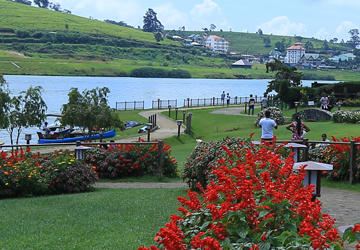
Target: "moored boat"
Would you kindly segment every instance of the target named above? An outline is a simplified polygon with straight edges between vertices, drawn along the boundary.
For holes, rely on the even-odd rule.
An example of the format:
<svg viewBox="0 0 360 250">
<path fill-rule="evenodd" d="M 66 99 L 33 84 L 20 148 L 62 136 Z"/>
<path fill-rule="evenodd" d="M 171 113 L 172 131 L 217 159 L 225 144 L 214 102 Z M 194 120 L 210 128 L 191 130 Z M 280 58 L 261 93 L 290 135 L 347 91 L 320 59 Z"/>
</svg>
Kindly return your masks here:
<svg viewBox="0 0 360 250">
<path fill-rule="evenodd" d="M 40 138 L 40 134 L 39 137 L 39 144 L 52 143 L 64 143 L 80 141 L 89 140 L 89 135 L 82 136 L 72 137 L 61 138 L 60 136 L 56 138 L 47 138 L 49 139 L 44 138 Z M 106 132 L 102 135 L 102 138 L 110 138 L 115 136 L 116 134 L 115 130 L 111 130 Z M 91 137 L 92 140 L 99 139 L 100 139 L 100 134 L 93 134 Z M 42 136 L 41 132 L 37 132 L 40 133 Z"/>
</svg>

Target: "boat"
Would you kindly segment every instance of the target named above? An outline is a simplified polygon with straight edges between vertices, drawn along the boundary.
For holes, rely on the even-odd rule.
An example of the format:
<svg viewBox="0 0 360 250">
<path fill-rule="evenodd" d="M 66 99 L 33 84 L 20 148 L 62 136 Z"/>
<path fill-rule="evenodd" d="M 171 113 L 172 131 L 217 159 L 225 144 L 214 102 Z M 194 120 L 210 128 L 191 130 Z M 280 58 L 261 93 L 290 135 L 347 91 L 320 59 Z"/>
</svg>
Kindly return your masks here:
<svg viewBox="0 0 360 250">
<path fill-rule="evenodd" d="M 46 139 L 46 138 L 39 139 L 39 144 L 52 143 L 66 143 L 80 141 L 89 140 L 89 135 L 84 135 L 86 136 L 69 137 L 61 138 L 60 136 L 56 138 L 50 138 Z M 102 135 L 102 138 L 110 138 L 115 136 L 116 134 L 115 130 L 111 130 L 106 132 Z M 91 137 L 92 140 L 99 139 L 100 139 L 100 134 L 93 134 Z M 38 134 L 40 133 L 41 135 L 41 132 L 38 132 Z"/>
</svg>

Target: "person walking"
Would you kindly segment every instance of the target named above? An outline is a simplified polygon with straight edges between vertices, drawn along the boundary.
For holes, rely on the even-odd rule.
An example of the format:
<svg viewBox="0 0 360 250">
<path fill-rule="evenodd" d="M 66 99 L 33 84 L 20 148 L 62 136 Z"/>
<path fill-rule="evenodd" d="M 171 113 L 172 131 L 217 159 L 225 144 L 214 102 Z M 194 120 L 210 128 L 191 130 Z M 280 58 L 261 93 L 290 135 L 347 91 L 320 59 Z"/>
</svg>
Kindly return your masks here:
<svg viewBox="0 0 360 250">
<path fill-rule="evenodd" d="M 267 108 L 268 101 L 267 96 L 268 95 L 264 94 L 264 97 L 261 102 L 261 108 L 262 110 L 266 108 Z"/>
<path fill-rule="evenodd" d="M 266 111 L 265 112 L 265 118 L 262 118 L 259 123 L 259 125 L 262 129 L 261 139 L 267 141 L 269 141 L 273 139 L 273 128 L 277 129 L 278 127 L 275 121 L 271 118 L 270 117 L 271 114 L 269 110 L 268 110 Z"/>
<path fill-rule="evenodd" d="M 221 102 L 224 107 L 225 101 L 225 91 L 223 91 L 223 93 L 221 95 Z"/>
<path fill-rule="evenodd" d="M 252 111 L 252 115 L 254 115 L 254 111 L 255 99 L 254 99 L 252 94 L 250 94 L 249 105 L 249 111 L 248 115 L 250 115 L 250 110 Z"/>
<path fill-rule="evenodd" d="M 230 96 L 228 92 L 226 98 L 227 102 L 227 106 L 229 106 L 231 97 Z"/>
<path fill-rule="evenodd" d="M 310 131 L 310 128 L 302 122 L 300 116 L 296 116 L 295 121 L 290 124 L 287 127 L 286 125 L 286 129 L 291 131 L 292 133 L 291 141 L 292 140 L 302 140 L 306 133 Z"/>
<path fill-rule="evenodd" d="M 328 105 L 329 101 L 327 96 L 325 93 L 321 99 L 320 98 L 321 107 L 322 109 L 327 110 L 328 110 Z"/>
</svg>

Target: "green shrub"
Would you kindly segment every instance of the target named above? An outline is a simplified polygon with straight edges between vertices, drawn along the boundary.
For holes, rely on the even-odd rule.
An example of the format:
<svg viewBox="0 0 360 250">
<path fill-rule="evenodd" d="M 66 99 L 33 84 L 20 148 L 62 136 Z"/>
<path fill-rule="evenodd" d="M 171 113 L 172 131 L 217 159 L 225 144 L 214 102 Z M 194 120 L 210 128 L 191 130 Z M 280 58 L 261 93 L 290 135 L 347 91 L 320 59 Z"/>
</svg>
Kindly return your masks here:
<svg viewBox="0 0 360 250">
<path fill-rule="evenodd" d="M 143 67 L 144 68 L 139 68 L 131 70 L 130 77 L 135 77 L 154 78 L 191 78 L 191 74 L 187 71 L 185 70 L 175 69 L 170 71 L 163 69 L 159 68 Z"/>
<path fill-rule="evenodd" d="M 360 121 L 360 114 L 359 112 L 355 112 L 340 110 L 338 110 L 333 113 L 333 115 L 332 120 L 337 123 L 356 123 Z"/>
<path fill-rule="evenodd" d="M 258 113 L 257 118 L 254 123 L 255 126 L 259 126 L 259 123 L 262 118 L 265 118 L 265 113 L 266 111 L 270 111 L 271 118 L 273 118 L 277 125 L 281 125 L 285 124 L 285 119 L 283 115 L 281 110 L 279 108 L 275 107 L 269 107 L 262 110 Z"/>
<path fill-rule="evenodd" d="M 91 147 L 87 152 L 85 162 L 94 166 L 100 178 L 120 178 L 145 175 L 157 175 L 158 157 L 158 144 L 154 144 L 153 146 L 145 145 L 131 145 L 116 145 L 116 147 L 108 150 L 104 150 L 98 147 Z M 171 155 L 170 145 L 163 146 L 162 173 L 164 176 L 173 177 L 177 177 L 177 163 Z"/>
<path fill-rule="evenodd" d="M 21 151 L 12 153 L 2 152 L 1 156 L 0 177 L 0 197 L 28 196 L 58 193 L 68 193 L 85 191 L 92 187 L 98 178 L 92 167 L 85 164 L 78 159 L 74 158 L 73 154 L 69 151 L 56 151 L 49 156 L 43 157 L 38 154 L 36 155 L 29 152 L 25 152 Z"/>
</svg>

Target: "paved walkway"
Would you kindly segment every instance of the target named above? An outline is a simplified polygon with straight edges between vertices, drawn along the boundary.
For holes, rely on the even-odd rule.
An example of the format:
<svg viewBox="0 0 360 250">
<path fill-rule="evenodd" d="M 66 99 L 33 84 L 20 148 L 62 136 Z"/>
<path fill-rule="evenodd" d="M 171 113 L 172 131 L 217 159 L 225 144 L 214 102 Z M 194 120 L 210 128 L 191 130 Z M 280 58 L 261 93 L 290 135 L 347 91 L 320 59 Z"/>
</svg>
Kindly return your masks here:
<svg viewBox="0 0 360 250">
<path fill-rule="evenodd" d="M 360 193 L 349 191 L 326 188 L 322 188 L 320 200 L 322 204 L 322 212 L 327 213 L 336 219 L 335 225 L 341 232 L 348 226 L 356 223 L 360 223 Z M 177 135 L 177 125 L 175 121 L 170 119 L 167 117 L 159 114 L 165 110 L 151 110 L 139 112 L 140 114 L 146 118 L 153 114 L 157 114 L 157 122 L 160 128 L 151 133 L 151 139 L 163 139 Z M 101 188 L 188 188 L 185 183 L 107 183 L 103 183 L 96 183 L 96 187 Z M 240 115 L 240 112 L 245 109 L 242 107 L 231 107 L 229 108 L 225 108 L 214 111 L 212 113 L 217 114 Z M 132 142 L 137 141 L 139 136 L 126 139 L 117 140 L 117 142 Z M 355 244 L 351 244 L 353 245 L 343 248 L 347 250 L 354 249 Z M 147 135 L 145 134 L 139 135 L 145 140 L 147 139 Z M 49 149 L 40 149 L 39 151 L 43 153 Z M 55 148 L 50 148 L 51 153 Z"/>
</svg>

